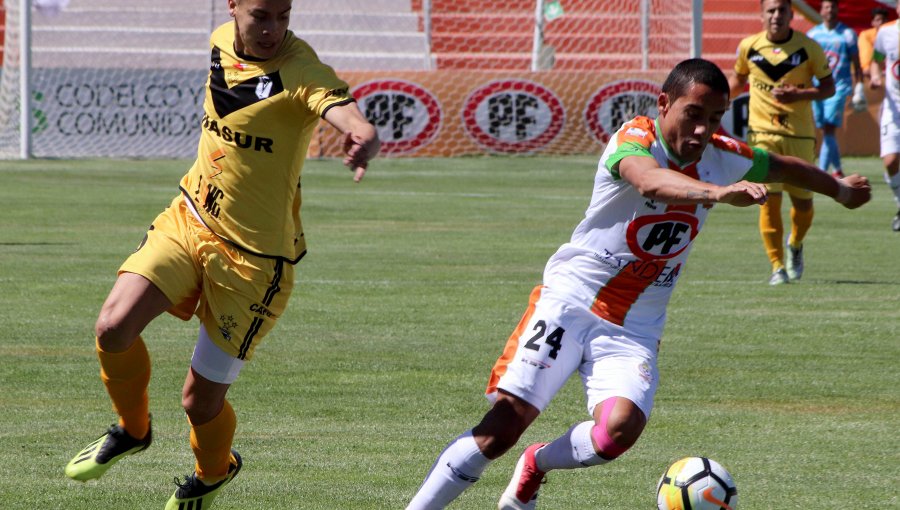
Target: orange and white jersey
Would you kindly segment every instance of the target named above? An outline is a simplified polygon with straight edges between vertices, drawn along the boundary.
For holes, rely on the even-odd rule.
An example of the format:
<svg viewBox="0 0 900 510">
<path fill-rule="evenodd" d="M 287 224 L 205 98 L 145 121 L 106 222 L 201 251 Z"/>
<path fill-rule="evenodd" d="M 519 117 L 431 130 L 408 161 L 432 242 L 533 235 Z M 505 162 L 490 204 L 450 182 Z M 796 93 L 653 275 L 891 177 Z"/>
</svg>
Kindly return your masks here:
<svg viewBox="0 0 900 510">
<path fill-rule="evenodd" d="M 718 185 L 728 185 L 741 180 L 760 182 L 768 175 L 768 152 L 753 148 L 723 133 L 713 135 L 700 160 L 686 163 L 677 160 L 661 137 L 657 122 L 645 117 L 638 117 L 623 125 L 610 141 L 599 162 L 591 201 L 584 218 L 576 228 L 569 242 L 561 246 L 548 262 L 544 274 L 544 284 L 573 304 L 586 307 L 598 316 L 640 337 L 660 339 L 665 321 L 667 303 L 682 271 L 693 241 L 702 227 L 711 205 L 669 205 L 646 198 L 618 174 L 618 165 L 626 156 L 653 157 L 661 167 L 681 172 L 696 179 Z"/>
</svg>

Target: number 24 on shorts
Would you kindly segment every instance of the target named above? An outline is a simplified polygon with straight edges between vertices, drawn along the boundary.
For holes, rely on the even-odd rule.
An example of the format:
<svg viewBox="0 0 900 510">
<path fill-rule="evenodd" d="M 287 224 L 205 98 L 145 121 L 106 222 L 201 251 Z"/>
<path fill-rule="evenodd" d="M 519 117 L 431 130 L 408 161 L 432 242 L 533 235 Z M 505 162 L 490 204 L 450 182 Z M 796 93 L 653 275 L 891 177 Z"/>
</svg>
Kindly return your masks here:
<svg viewBox="0 0 900 510">
<path fill-rule="evenodd" d="M 549 354 L 550 358 L 555 360 L 562 345 L 562 339 L 565 332 L 564 328 L 558 327 L 548 335 L 546 335 L 548 327 L 544 320 L 538 320 L 535 324 L 533 328 L 536 333 L 525 343 L 524 347 L 531 350 L 540 351 L 540 346 L 539 341 L 544 337 L 544 343 L 551 347 Z"/>
</svg>

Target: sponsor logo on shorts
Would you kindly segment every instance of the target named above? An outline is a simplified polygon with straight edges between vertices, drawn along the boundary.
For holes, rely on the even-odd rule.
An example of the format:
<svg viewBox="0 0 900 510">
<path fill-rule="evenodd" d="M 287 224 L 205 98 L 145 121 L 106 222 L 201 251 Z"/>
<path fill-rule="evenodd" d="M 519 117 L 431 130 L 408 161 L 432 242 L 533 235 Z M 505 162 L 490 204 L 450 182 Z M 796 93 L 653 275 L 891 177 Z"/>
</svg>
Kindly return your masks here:
<svg viewBox="0 0 900 510">
<path fill-rule="evenodd" d="M 532 358 L 523 357 L 520 361 L 527 364 L 534 366 L 541 370 L 546 368 L 550 368 L 552 366 L 545 362 L 538 360 L 530 359 Z"/>
<path fill-rule="evenodd" d="M 223 336 L 225 340 L 231 341 L 231 333 L 238 325 L 233 316 L 229 315 L 221 315 L 219 318 L 219 330 Z"/>
<path fill-rule="evenodd" d="M 649 383 L 652 382 L 653 377 L 652 376 L 652 371 L 650 366 L 648 362 L 644 361 L 638 365 L 638 370 L 640 377 Z"/>
<path fill-rule="evenodd" d="M 272 318 L 277 317 L 264 306 L 259 304 L 252 304 L 249 308 L 250 311 L 254 313 L 265 317 Z"/>
</svg>

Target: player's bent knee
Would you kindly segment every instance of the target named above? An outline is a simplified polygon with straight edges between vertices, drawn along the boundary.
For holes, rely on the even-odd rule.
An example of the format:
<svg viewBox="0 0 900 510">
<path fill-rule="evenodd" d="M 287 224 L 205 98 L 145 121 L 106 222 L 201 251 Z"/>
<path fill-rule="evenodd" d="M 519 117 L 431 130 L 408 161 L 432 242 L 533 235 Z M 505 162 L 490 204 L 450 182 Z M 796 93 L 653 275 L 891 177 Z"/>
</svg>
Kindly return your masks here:
<svg viewBox="0 0 900 510">
<path fill-rule="evenodd" d="M 608 461 L 619 457 L 634 445 L 642 432 L 646 421 L 642 411 L 635 405 L 627 399 L 616 397 L 605 400 L 602 404 L 600 420 L 591 428 L 591 436 L 600 456 Z M 618 402 L 624 405 L 616 409 Z"/>
<path fill-rule="evenodd" d="M 136 339 L 140 332 L 131 330 L 127 328 L 122 320 L 118 320 L 111 314 L 103 310 L 97 319 L 94 329 L 95 335 L 100 346 L 104 350 L 110 352 L 118 352 L 125 351 Z"/>
<path fill-rule="evenodd" d="M 613 440 L 607 431 L 605 426 L 594 425 L 591 432 L 595 444 L 599 450 L 598 454 L 603 458 L 607 460 L 612 460 L 617 458 L 626 452 L 632 445 L 624 446 Z"/>
<path fill-rule="evenodd" d="M 224 405 L 224 399 L 204 398 L 200 395 L 193 393 L 184 393 L 182 399 L 182 406 L 192 425 L 201 425 L 207 423 L 215 418 L 221 411 Z"/>
</svg>

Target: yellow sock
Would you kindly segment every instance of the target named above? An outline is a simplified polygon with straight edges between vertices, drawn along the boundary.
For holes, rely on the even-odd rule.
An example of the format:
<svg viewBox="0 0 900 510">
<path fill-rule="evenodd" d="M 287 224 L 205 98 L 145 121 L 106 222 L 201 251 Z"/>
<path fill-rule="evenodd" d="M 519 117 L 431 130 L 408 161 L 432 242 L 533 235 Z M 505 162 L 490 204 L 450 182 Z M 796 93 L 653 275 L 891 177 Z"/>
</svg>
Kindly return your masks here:
<svg viewBox="0 0 900 510">
<path fill-rule="evenodd" d="M 231 447 L 236 426 L 236 416 L 233 409 L 226 399 L 221 412 L 209 422 L 198 426 L 191 424 L 190 443 L 196 459 L 195 469 L 198 476 L 206 484 L 213 484 L 225 478 L 231 461 Z"/>
<path fill-rule="evenodd" d="M 793 207 L 790 212 L 792 225 L 792 230 L 788 241 L 790 245 L 795 248 L 799 248 L 802 244 L 804 239 L 812 224 L 815 210 L 811 207 L 808 211 L 800 211 Z"/>
<path fill-rule="evenodd" d="M 783 233 L 783 224 L 781 216 L 782 193 L 773 193 L 768 196 L 766 203 L 760 206 L 759 227 L 765 250 L 772 265 L 773 271 L 777 270 L 783 267 L 784 253 L 784 249 L 782 245 Z"/>
<path fill-rule="evenodd" d="M 101 378 L 113 403 L 113 407 L 119 416 L 119 423 L 133 438 L 142 439 L 147 435 L 150 426 L 149 415 L 148 387 L 151 373 L 150 358 L 144 343 L 139 336 L 129 349 L 120 353 L 113 353 L 102 350 L 97 339 L 96 350 L 99 358 Z"/>
</svg>

